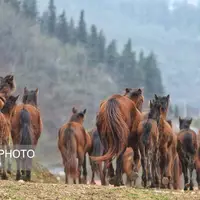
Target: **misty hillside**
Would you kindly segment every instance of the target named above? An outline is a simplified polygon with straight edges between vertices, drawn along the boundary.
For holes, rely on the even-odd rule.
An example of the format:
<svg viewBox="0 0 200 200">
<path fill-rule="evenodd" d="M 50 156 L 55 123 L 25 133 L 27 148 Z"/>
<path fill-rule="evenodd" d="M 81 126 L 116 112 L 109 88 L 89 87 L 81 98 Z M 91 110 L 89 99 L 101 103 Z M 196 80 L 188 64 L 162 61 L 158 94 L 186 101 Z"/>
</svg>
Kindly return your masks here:
<svg viewBox="0 0 200 200">
<path fill-rule="evenodd" d="M 81 9 L 84 9 L 86 14 L 85 16 L 88 26 L 94 23 L 99 28 L 103 28 L 109 41 L 115 37 L 119 48 L 122 48 L 128 37 L 131 37 L 134 50 L 142 49 L 145 51 L 154 51 L 158 57 L 160 67 L 166 91 L 172 95 L 172 101 L 180 102 L 185 100 L 189 103 L 197 106 L 200 99 L 200 97 L 196 91 L 198 91 L 200 84 L 200 69 L 199 71 L 200 61 L 199 53 L 200 47 L 199 35 L 200 27 L 200 12 L 198 8 L 190 4 L 179 4 L 174 6 L 176 12 L 171 14 L 168 9 L 169 5 L 166 4 L 170 1 L 164 1 L 155 0 L 151 1 L 143 0 L 139 1 L 137 0 L 127 1 L 118 0 L 113 1 L 81 0 L 66 1 L 62 0 L 56 0 L 55 2 L 58 12 L 61 12 L 64 8 L 68 18 L 72 16 L 77 20 Z M 44 10 L 49 0 L 39 1 L 40 9 Z M 190 97 L 191 93 L 193 96 L 192 100 Z M 178 2 L 185 2 L 183 1 L 175 1 Z M 187 94 L 189 90 L 190 95 Z"/>
</svg>

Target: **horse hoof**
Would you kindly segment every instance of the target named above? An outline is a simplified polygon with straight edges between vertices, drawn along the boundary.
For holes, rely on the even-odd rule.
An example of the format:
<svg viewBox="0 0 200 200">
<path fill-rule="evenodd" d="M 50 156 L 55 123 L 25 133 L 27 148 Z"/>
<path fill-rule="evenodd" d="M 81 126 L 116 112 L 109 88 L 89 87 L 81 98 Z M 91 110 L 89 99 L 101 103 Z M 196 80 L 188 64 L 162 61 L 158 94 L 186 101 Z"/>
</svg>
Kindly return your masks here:
<svg viewBox="0 0 200 200">
<path fill-rule="evenodd" d="M 92 185 L 96 185 L 95 181 L 91 181 L 90 184 Z"/>
<path fill-rule="evenodd" d="M 12 174 L 11 170 L 7 170 L 7 172 L 10 176 Z"/>
<path fill-rule="evenodd" d="M 167 177 L 163 177 L 162 182 L 165 186 L 169 184 L 169 179 Z"/>
<path fill-rule="evenodd" d="M 115 181 L 114 178 L 110 178 L 109 183 L 110 185 L 114 185 Z"/>
</svg>

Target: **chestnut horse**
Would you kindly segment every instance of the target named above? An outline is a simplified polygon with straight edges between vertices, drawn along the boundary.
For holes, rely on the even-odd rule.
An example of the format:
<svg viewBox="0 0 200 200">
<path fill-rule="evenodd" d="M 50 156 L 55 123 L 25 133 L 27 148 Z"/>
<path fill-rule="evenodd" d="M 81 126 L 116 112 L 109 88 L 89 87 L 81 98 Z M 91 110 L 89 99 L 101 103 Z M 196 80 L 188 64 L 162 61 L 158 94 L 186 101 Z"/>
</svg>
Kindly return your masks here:
<svg viewBox="0 0 200 200">
<path fill-rule="evenodd" d="M 19 94 L 18 96 L 14 97 L 16 96 L 10 96 L 7 100 L 4 106 L 1 111 L 3 113 L 6 120 L 9 132 L 9 137 L 7 136 L 5 137 L 9 140 L 5 143 L 7 143 L 7 151 L 10 152 L 11 148 L 10 149 L 11 137 L 11 117 L 13 113 L 13 109 L 15 108 L 17 99 L 19 98 Z M 12 163 L 10 157 L 8 159 L 8 166 L 7 173 L 10 174 L 11 174 L 11 167 Z"/>
<path fill-rule="evenodd" d="M 159 136 L 158 125 L 160 117 L 160 105 L 158 102 L 154 101 L 150 102 L 150 111 L 148 115 L 148 119 L 146 121 L 142 121 L 139 125 L 138 128 L 139 144 L 141 156 L 142 170 L 143 168 L 142 180 L 145 188 L 147 185 L 147 172 L 148 174 L 148 182 L 152 183 L 151 184 L 151 187 L 155 187 L 156 185 L 160 186 L 159 179 L 159 156 L 158 152 L 159 144 L 158 145 Z"/>
<path fill-rule="evenodd" d="M 122 160 L 125 150 L 128 145 L 134 149 L 134 142 L 133 138 L 135 139 L 138 125 L 141 119 L 141 112 L 137 109 L 136 104 L 133 100 L 144 99 L 141 89 L 132 89 L 128 94 L 124 95 L 113 95 L 109 98 L 101 103 L 99 112 L 98 112 L 96 125 L 103 145 L 106 153 L 102 156 L 98 157 L 92 157 L 93 160 L 98 161 L 109 161 L 116 156 L 117 158 L 116 173 L 115 184 L 113 185 L 117 186 L 121 185 L 122 181 Z M 132 142 L 128 143 L 131 139 Z M 137 149 L 135 152 L 139 150 Z"/>
<path fill-rule="evenodd" d="M 83 126 L 84 118 L 86 113 L 86 109 L 80 112 L 76 111 L 78 110 L 74 108 L 72 108 L 72 115 L 68 123 L 66 123 L 59 129 L 58 136 L 58 147 L 60 151 L 63 161 L 64 168 L 65 174 L 65 183 L 68 184 L 68 175 L 70 175 L 73 179 L 74 184 L 76 184 L 76 178 L 78 174 L 79 180 L 79 184 L 83 183 L 87 183 L 87 177 L 86 158 L 86 154 L 91 147 L 91 140 L 89 135 L 85 130 Z M 84 178 L 82 182 L 81 173 L 81 169 L 83 166 L 83 174 Z M 76 158 L 78 158 L 78 167 L 77 165 Z"/>
<path fill-rule="evenodd" d="M 159 97 L 155 94 L 155 100 L 160 103 L 161 107 L 161 113 L 159 123 L 159 146 L 160 162 L 160 166 L 161 180 L 162 186 L 167 186 L 169 189 L 173 187 L 173 169 L 176 158 L 177 152 L 177 137 L 173 132 L 172 128 L 168 122 L 167 121 L 166 117 L 168 112 L 169 102 L 170 95 Z"/>
<path fill-rule="evenodd" d="M 25 88 L 24 87 L 23 103 L 15 106 L 14 113 L 14 114 L 11 119 L 12 130 L 11 133 L 14 148 L 20 150 L 20 148 L 24 149 L 28 151 L 29 150 L 35 151 L 35 150 L 43 128 L 42 121 L 39 109 L 37 107 L 37 103 L 38 89 L 30 91 Z M 16 159 L 17 165 L 16 181 L 21 179 L 21 172 L 24 177 L 25 182 L 26 181 L 30 181 L 31 180 L 31 176 L 32 160 L 29 155 L 25 155 L 22 160 L 20 157 Z M 20 170 L 22 166 L 22 171 L 20 171 Z"/>
<path fill-rule="evenodd" d="M 5 151 L 6 150 L 10 150 L 9 147 L 9 141 L 11 133 L 10 134 L 11 130 L 10 123 L 10 119 L 9 119 L 12 113 L 12 111 L 19 96 L 15 97 L 14 96 L 10 96 L 4 105 L 0 113 L 0 148 Z M 6 171 L 5 162 L 5 152 L 1 157 L 2 171 L 3 169 L 2 175 L 2 179 L 8 179 Z M 9 158 L 8 163 L 8 173 L 12 172 L 11 171 L 11 161 Z"/>
<path fill-rule="evenodd" d="M 133 148 L 128 147 L 124 153 L 122 161 L 123 163 L 123 168 L 122 173 L 126 175 L 126 184 L 127 186 L 131 186 L 131 187 L 136 185 L 136 179 L 138 178 L 138 174 L 134 172 L 134 169 L 137 169 L 138 172 L 141 166 L 140 160 L 137 166 L 136 167 L 133 159 L 134 153 L 132 149 Z"/>
<path fill-rule="evenodd" d="M 180 116 L 179 119 L 179 124 L 180 132 L 179 132 L 177 137 L 178 139 L 178 147 L 177 147 L 180 160 L 182 164 L 182 171 L 184 175 L 184 190 L 187 190 L 189 185 L 190 190 L 193 190 L 193 172 L 195 165 L 195 158 L 198 147 L 197 135 L 196 134 L 193 130 L 190 129 L 190 126 L 192 122 L 192 118 L 190 119 L 182 119 Z M 189 175 L 190 182 L 188 179 L 188 168 L 189 170 Z"/>
</svg>

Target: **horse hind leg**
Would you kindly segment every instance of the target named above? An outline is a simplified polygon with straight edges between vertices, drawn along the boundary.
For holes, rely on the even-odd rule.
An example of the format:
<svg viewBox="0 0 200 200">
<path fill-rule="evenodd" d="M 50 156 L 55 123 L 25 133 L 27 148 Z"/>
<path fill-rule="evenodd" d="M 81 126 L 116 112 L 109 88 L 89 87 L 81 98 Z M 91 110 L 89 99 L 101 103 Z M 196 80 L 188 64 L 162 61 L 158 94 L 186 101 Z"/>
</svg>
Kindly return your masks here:
<svg viewBox="0 0 200 200">
<path fill-rule="evenodd" d="M 193 174 L 194 166 L 193 159 L 191 156 L 190 158 L 189 170 L 190 176 L 190 190 L 193 190 L 193 185 L 194 187 L 193 180 Z"/>
<path fill-rule="evenodd" d="M 7 180 L 8 179 L 6 171 L 5 160 L 5 154 L 4 152 L 2 156 L 1 154 L 2 169 L 2 175 L 1 176 L 2 180 Z M 3 146 L 4 151 L 5 153 L 5 146 Z"/>
<path fill-rule="evenodd" d="M 12 168 L 12 162 L 10 156 L 8 159 L 8 164 L 7 173 L 10 174 L 11 174 Z M 7 150 L 9 154 L 11 154 L 11 150 L 10 145 L 7 145 Z"/>
</svg>

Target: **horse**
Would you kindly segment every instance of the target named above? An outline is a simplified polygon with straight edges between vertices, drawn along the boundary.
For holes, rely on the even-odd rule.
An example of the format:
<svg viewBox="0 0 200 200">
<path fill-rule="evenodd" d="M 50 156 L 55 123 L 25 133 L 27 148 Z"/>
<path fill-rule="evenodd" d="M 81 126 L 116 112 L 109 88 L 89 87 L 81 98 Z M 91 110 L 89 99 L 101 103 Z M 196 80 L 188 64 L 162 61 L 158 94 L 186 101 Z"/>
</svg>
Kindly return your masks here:
<svg viewBox="0 0 200 200">
<path fill-rule="evenodd" d="M 88 152 L 89 156 L 102 156 L 104 151 L 104 148 L 101 142 L 97 128 L 95 128 L 88 132 L 89 136 L 90 135 L 92 143 L 91 147 Z M 100 175 L 101 183 L 102 185 L 106 185 L 105 177 L 102 168 L 102 162 L 97 163 L 95 162 L 90 158 L 90 164 L 92 172 L 91 184 L 96 184 L 94 179 L 95 177 L 95 173 Z"/>
<path fill-rule="evenodd" d="M 96 161 L 109 161 L 116 156 L 117 158 L 116 173 L 115 182 L 114 186 L 118 186 L 122 184 L 122 159 L 126 148 L 129 144 L 132 147 L 134 152 L 139 151 L 134 149 L 134 142 L 129 143 L 130 140 L 134 141 L 135 136 L 139 122 L 141 118 L 141 112 L 137 109 L 135 101 L 139 101 L 139 99 L 144 99 L 141 88 L 137 89 L 130 90 L 126 95 L 118 95 L 120 94 L 113 95 L 106 100 L 101 103 L 99 111 L 97 116 L 96 123 L 97 129 L 99 133 L 101 140 L 106 152 L 103 156 L 95 157 L 90 157 Z"/>
<path fill-rule="evenodd" d="M 61 154 L 63 161 L 64 168 L 65 174 L 65 183 L 68 184 L 68 176 L 70 175 L 73 179 L 73 183 L 76 184 L 76 180 L 77 174 L 79 179 L 79 184 L 83 183 L 87 183 L 87 177 L 86 158 L 86 154 L 89 150 L 91 147 L 91 139 L 89 135 L 85 130 L 83 126 L 84 118 L 86 113 L 86 109 L 82 111 L 78 111 L 77 109 L 73 107 L 72 110 L 72 115 L 68 123 L 66 123 L 59 129 L 58 136 L 58 148 Z M 81 177 L 81 169 L 83 166 L 83 180 Z M 76 158 L 78 158 L 78 167 L 77 165 Z"/>
<path fill-rule="evenodd" d="M 135 167 L 136 168 L 138 172 L 141 166 L 141 165 L 140 161 L 136 167 L 133 159 L 133 157 L 134 153 L 132 148 L 128 147 L 124 153 L 122 160 L 123 164 L 123 166 L 122 173 L 126 175 L 126 184 L 127 186 L 131 186 L 131 187 L 136 185 L 136 179 L 138 178 L 138 174 L 134 172 Z"/>
<path fill-rule="evenodd" d="M 9 132 L 9 137 L 6 136 L 6 137 L 8 140 L 6 141 L 7 145 L 7 151 L 10 152 L 11 148 L 10 149 L 11 137 L 11 117 L 13 113 L 13 110 L 16 105 L 16 102 L 19 97 L 19 95 L 17 96 L 13 96 L 11 95 L 6 102 L 3 108 L 1 110 L 1 114 L 2 112 L 6 120 Z M 11 174 L 11 164 L 12 166 L 11 160 L 12 159 L 8 158 L 8 164 L 7 173 L 10 174 Z"/>
<path fill-rule="evenodd" d="M 198 144 L 197 137 L 196 133 L 192 130 L 191 131 L 190 126 L 192 122 L 192 118 L 190 119 L 184 118 L 183 120 L 180 116 L 179 119 L 179 125 L 180 131 L 177 136 L 178 140 L 178 144 L 177 148 L 179 156 L 182 166 L 182 170 L 184 177 L 184 190 L 187 190 L 189 186 L 190 190 L 193 190 L 193 172 L 195 165 L 195 159 L 196 153 L 198 149 Z M 190 182 L 188 179 L 188 168 L 189 170 L 189 176 Z"/>
<path fill-rule="evenodd" d="M 15 80 L 14 81 L 14 76 L 12 75 L 8 75 L 4 77 L 0 77 L 0 109 L 2 109 L 6 102 L 6 101 L 11 94 L 15 91 L 16 87 Z"/>
<path fill-rule="evenodd" d="M 198 147 L 195 158 L 195 163 L 196 175 L 196 179 L 198 186 L 199 191 L 200 189 L 200 131 L 199 129 L 197 136 Z"/>
<path fill-rule="evenodd" d="M 148 181 L 151 182 L 151 187 L 155 187 L 156 183 L 159 187 L 159 163 L 158 144 L 159 136 L 158 125 L 160 117 L 160 104 L 155 101 L 150 101 L 150 111 L 148 115 L 148 119 L 139 123 L 138 130 L 139 144 L 141 156 L 141 160 L 143 172 L 142 177 L 144 187 L 147 187 L 147 172 L 148 174 Z"/>
<path fill-rule="evenodd" d="M 11 133 L 10 135 L 11 130 L 10 123 L 10 117 L 12 113 L 12 111 L 19 96 L 15 97 L 14 96 L 10 96 L 4 105 L 0 113 L 0 140 L 1 150 L 4 150 L 3 155 L 1 155 L 2 168 L 3 172 L 2 171 L 2 176 L 1 176 L 3 180 L 4 180 L 8 179 L 6 171 L 5 162 L 5 151 L 6 149 L 9 150 L 9 140 Z M 9 158 L 8 163 L 8 168 L 7 172 L 10 173 L 11 171 L 11 162 Z"/>
<path fill-rule="evenodd" d="M 170 95 L 160 97 L 160 96 L 155 95 L 155 101 L 161 104 L 161 113 L 158 126 L 159 134 L 159 141 L 160 167 L 161 181 L 162 185 L 160 186 L 167 186 L 170 190 L 173 186 L 172 182 L 173 180 L 173 169 L 176 158 L 177 152 L 177 137 L 173 132 L 172 128 L 169 123 L 168 123 L 166 118 L 167 116 L 169 104 Z"/>
<path fill-rule="evenodd" d="M 12 117 L 11 118 L 11 126 L 12 128 L 11 133 L 13 144 L 15 149 L 20 150 L 21 148 L 26 150 L 27 151 L 35 151 L 36 147 L 42 131 L 43 127 L 42 121 L 39 109 L 37 107 L 37 103 L 38 89 L 31 91 L 27 90 L 27 88 L 24 88 L 23 101 L 23 103 L 16 105 L 13 112 L 14 113 Z M 22 161 L 21 158 L 21 154 L 19 158 L 16 158 L 17 166 L 16 180 L 20 180 L 21 178 L 21 172 L 24 177 L 25 182 L 26 181 L 30 181 L 31 179 L 31 174 L 32 160 L 31 156 L 26 155 L 24 154 Z M 19 165 L 22 165 L 22 169 L 20 172 L 21 166 Z"/>
</svg>

